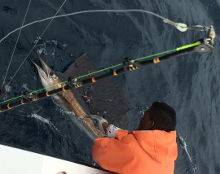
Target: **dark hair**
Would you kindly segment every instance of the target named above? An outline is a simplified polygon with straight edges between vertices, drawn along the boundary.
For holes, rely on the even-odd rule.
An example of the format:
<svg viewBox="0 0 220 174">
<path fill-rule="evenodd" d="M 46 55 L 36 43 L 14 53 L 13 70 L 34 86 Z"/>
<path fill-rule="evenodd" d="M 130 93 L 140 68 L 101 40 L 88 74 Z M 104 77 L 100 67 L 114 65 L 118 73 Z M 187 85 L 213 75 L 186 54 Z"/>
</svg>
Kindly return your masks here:
<svg viewBox="0 0 220 174">
<path fill-rule="evenodd" d="M 156 101 L 156 102 L 153 103 L 152 106 L 149 111 L 149 116 L 150 120 L 153 120 L 155 125 L 156 129 L 161 130 L 163 130 L 167 132 L 174 131 L 174 130 L 176 126 L 176 113 L 174 109 L 165 103 Z"/>
</svg>

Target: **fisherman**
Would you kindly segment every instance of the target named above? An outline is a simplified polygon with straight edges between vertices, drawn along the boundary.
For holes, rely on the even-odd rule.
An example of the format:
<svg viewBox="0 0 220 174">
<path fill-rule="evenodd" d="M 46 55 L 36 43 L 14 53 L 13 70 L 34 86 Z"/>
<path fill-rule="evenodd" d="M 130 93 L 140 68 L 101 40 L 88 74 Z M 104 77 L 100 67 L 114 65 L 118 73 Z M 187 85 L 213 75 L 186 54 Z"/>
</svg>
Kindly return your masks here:
<svg viewBox="0 0 220 174">
<path fill-rule="evenodd" d="M 174 131 L 176 124 L 176 113 L 174 109 L 168 105 L 164 103 L 160 102 L 154 102 L 150 108 L 146 110 L 143 116 L 140 121 L 138 130 L 131 132 L 124 130 L 120 129 L 113 125 L 108 125 L 108 122 L 104 118 L 96 116 L 92 116 L 93 121 L 95 119 L 99 124 L 99 129 L 103 131 L 107 134 L 107 137 L 99 138 L 95 139 L 94 146 L 92 152 L 93 159 L 102 167 L 110 172 L 109 174 L 119 173 L 120 174 L 174 174 L 174 162 L 177 158 L 177 154 L 176 131 Z"/>
</svg>

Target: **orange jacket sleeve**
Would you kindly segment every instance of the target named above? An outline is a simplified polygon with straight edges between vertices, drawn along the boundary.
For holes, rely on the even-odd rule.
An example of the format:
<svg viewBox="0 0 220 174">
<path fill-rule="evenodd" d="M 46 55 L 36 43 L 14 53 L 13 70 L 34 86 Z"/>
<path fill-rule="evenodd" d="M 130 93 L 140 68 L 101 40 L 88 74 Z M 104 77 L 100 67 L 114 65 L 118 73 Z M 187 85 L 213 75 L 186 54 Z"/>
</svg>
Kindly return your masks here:
<svg viewBox="0 0 220 174">
<path fill-rule="evenodd" d="M 121 137 L 119 132 L 118 134 L 117 132 L 117 139 L 111 138 L 99 138 L 95 140 L 94 146 L 92 152 L 93 159 L 101 166 L 105 169 L 108 170 L 119 173 L 122 173 L 123 168 L 121 167 L 125 164 L 128 163 L 133 160 L 134 155 L 132 150 L 130 150 L 130 147 L 123 143 L 117 140 L 118 138 L 121 139 L 125 134 L 126 136 L 128 131 L 121 131 Z"/>
</svg>

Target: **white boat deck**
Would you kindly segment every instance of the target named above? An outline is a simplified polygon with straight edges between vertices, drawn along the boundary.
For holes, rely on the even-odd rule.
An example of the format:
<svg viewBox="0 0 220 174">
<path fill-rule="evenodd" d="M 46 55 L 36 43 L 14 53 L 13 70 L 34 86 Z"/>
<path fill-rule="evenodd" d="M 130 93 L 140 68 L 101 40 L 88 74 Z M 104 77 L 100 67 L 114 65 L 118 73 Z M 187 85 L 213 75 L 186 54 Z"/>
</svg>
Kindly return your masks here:
<svg viewBox="0 0 220 174">
<path fill-rule="evenodd" d="M 0 145 L 0 173 L 3 174 L 65 174 L 64 171 L 67 174 L 106 174 L 109 173 L 98 169 L 75 163 L 63 160 L 48 156 L 39 154 L 32 152 L 11 147 L 3 145 Z"/>
</svg>

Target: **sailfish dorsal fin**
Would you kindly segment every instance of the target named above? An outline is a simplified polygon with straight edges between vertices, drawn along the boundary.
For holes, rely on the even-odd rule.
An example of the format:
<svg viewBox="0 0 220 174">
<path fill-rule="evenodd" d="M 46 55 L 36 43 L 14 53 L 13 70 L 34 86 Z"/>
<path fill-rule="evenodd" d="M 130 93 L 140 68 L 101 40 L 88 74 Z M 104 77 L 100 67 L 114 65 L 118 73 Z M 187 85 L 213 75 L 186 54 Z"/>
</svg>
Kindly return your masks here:
<svg viewBox="0 0 220 174">
<path fill-rule="evenodd" d="M 102 80 L 76 89 L 82 96 L 88 97 L 89 98 L 84 98 L 90 110 L 90 114 L 96 114 L 102 116 L 104 116 L 109 122 L 110 123 L 115 124 L 115 125 L 120 127 L 124 125 L 123 121 L 121 120 L 126 120 L 125 117 L 127 117 L 127 113 L 129 110 L 129 104 L 125 98 L 124 99 L 123 91 L 122 87 L 117 83 L 111 79 L 107 78 Z M 72 64 L 69 67 L 64 73 L 68 77 L 72 76 L 73 78 L 76 77 L 90 73 L 96 71 L 95 67 L 92 64 L 87 58 L 87 54 L 83 54 Z M 101 75 L 101 73 L 96 73 L 98 74 L 92 75 L 94 76 L 92 77 Z M 91 76 L 87 76 L 89 77 L 84 77 L 87 78 L 91 78 Z"/>
<path fill-rule="evenodd" d="M 92 64 L 88 59 L 86 53 L 82 54 L 78 59 L 76 59 L 74 63 L 72 63 L 64 73 L 64 74 L 68 77 L 72 76 L 73 78 L 76 77 L 87 74 L 91 72 L 94 72 L 96 70 L 94 66 Z"/>
</svg>

